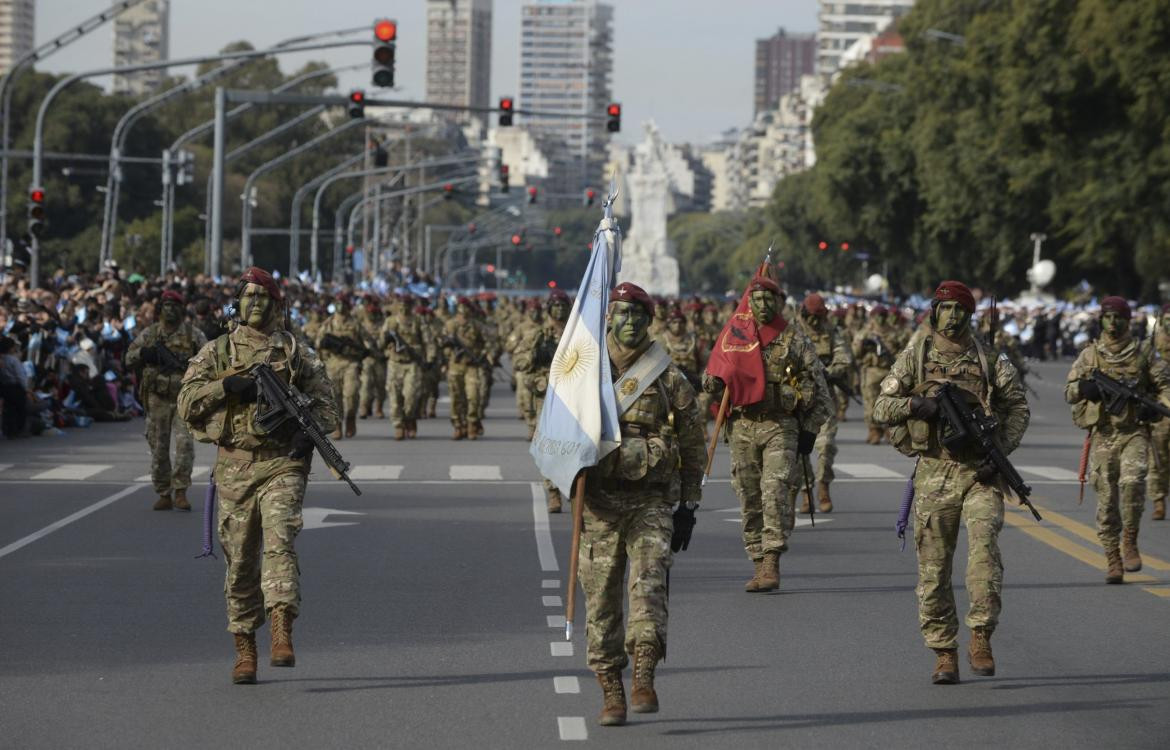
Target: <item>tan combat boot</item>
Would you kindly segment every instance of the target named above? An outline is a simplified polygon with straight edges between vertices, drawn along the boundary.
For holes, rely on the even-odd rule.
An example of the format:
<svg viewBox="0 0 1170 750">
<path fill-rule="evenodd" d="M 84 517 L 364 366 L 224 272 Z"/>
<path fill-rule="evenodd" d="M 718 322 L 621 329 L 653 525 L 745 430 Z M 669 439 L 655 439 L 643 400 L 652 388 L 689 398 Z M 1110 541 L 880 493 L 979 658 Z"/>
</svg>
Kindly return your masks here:
<svg viewBox="0 0 1170 750">
<path fill-rule="evenodd" d="M 1153 510 L 1151 518 L 1153 520 L 1164 520 L 1165 516 L 1166 506 L 1164 498 L 1153 499 Z"/>
<path fill-rule="evenodd" d="M 528 428 L 528 435 L 527 439 L 530 443 L 534 437 L 535 431 L 535 425 L 530 425 Z"/>
<path fill-rule="evenodd" d="M 415 439 L 417 436 L 417 420 L 411 419 L 407 421 L 405 430 L 407 439 Z"/>
<path fill-rule="evenodd" d="M 153 510 L 159 511 L 172 509 L 172 500 L 170 494 L 166 493 L 167 494 L 160 494 L 153 506 Z"/>
<path fill-rule="evenodd" d="M 778 552 L 771 551 L 764 553 L 759 582 L 759 591 L 764 592 L 779 589 L 780 575 L 778 567 L 779 556 Z"/>
<path fill-rule="evenodd" d="M 802 490 L 801 495 L 803 500 L 797 511 L 798 514 L 807 514 L 811 513 L 811 497 L 808 492 Z"/>
<path fill-rule="evenodd" d="M 558 514 L 562 512 L 562 499 L 559 489 L 554 488 L 547 491 L 547 509 L 549 513 L 556 513 Z"/>
<path fill-rule="evenodd" d="M 341 426 L 339 425 L 331 434 L 331 439 L 338 440 L 342 439 L 343 435 Z"/>
<path fill-rule="evenodd" d="M 602 726 L 620 726 L 626 723 L 627 714 L 625 694 L 621 671 L 616 669 L 597 673 L 598 680 L 603 692 L 603 708 L 598 718 L 598 723 Z"/>
<path fill-rule="evenodd" d="M 1121 545 L 1121 552 L 1125 571 L 1132 572 L 1140 571 L 1142 568 L 1142 562 L 1137 544 L 1137 530 L 1131 528 L 1123 530 Z"/>
<path fill-rule="evenodd" d="M 345 438 L 353 438 L 356 434 L 356 416 L 353 412 L 347 415 L 345 422 Z"/>
<path fill-rule="evenodd" d="M 661 657 L 657 645 L 650 643 L 640 643 L 635 648 L 632 691 L 630 698 L 630 710 L 635 713 L 657 713 L 659 709 L 658 699 L 654 686 L 654 674 L 656 665 Z"/>
<path fill-rule="evenodd" d="M 932 683 L 938 685 L 948 685 L 960 683 L 957 656 L 957 649 L 933 649 L 936 655 L 936 665 L 932 677 Z"/>
<path fill-rule="evenodd" d="M 485 435 L 483 425 L 480 420 L 474 420 L 472 427 L 474 430 L 476 437 Z"/>
<path fill-rule="evenodd" d="M 247 634 L 234 634 L 236 658 L 232 673 L 232 683 L 237 684 L 256 684 L 257 652 L 254 632 Z"/>
<path fill-rule="evenodd" d="M 1122 561 L 1120 551 L 1116 548 L 1105 549 L 1107 566 L 1106 579 L 1106 584 L 1120 584 L 1124 582 L 1124 577 Z"/>
<path fill-rule="evenodd" d="M 827 514 L 832 512 L 833 506 L 829 490 L 829 485 L 823 481 L 818 484 L 818 501 L 819 499 L 818 512 Z"/>
<path fill-rule="evenodd" d="M 384 406 L 382 404 L 378 404 L 375 410 L 375 414 L 376 418 L 381 419 L 385 418 Z"/>
<path fill-rule="evenodd" d="M 464 427 L 458 425 L 454 426 L 454 430 L 452 440 L 461 440 L 465 439 L 466 435 L 466 431 Z"/>
<path fill-rule="evenodd" d="M 406 435 L 405 427 L 401 426 L 396 426 L 394 432 L 394 440 L 399 441 L 405 439 Z"/>
<path fill-rule="evenodd" d="M 191 508 L 186 496 L 186 488 L 182 489 L 176 489 L 174 492 L 174 496 L 173 505 L 176 510 L 189 512 Z"/>
<path fill-rule="evenodd" d="M 291 639 L 293 616 L 285 605 L 278 605 L 271 610 L 270 617 L 271 646 L 270 661 L 271 666 L 282 667 L 295 667 L 295 656 Z"/>
<path fill-rule="evenodd" d="M 995 664 L 990 643 L 991 631 L 986 628 L 978 627 L 972 629 L 969 647 L 969 663 L 974 674 L 981 676 L 995 676 Z"/>
<path fill-rule="evenodd" d="M 869 426 L 867 438 L 866 440 L 867 444 L 875 445 L 880 443 L 881 439 L 881 433 L 880 429 L 874 426 Z"/>
<path fill-rule="evenodd" d="M 745 584 L 745 591 L 750 593 L 759 592 L 760 590 L 760 581 L 763 569 L 763 558 L 753 561 L 755 568 L 754 576 Z"/>
</svg>

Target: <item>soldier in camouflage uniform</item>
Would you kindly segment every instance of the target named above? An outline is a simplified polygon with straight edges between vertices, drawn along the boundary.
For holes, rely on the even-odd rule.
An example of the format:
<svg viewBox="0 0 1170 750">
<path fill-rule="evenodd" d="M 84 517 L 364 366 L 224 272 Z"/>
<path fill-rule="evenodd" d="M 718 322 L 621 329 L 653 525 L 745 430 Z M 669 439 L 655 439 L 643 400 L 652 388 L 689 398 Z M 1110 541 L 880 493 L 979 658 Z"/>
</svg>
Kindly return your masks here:
<svg viewBox="0 0 1170 750">
<path fill-rule="evenodd" d="M 1161 400 L 1163 404 L 1170 405 L 1170 366 L 1148 346 L 1144 346 L 1130 335 L 1131 309 L 1122 297 L 1106 297 L 1101 303 L 1101 337 L 1081 351 L 1070 370 L 1065 391 L 1066 401 L 1072 405 L 1073 422 L 1091 433 L 1089 472 L 1098 501 L 1096 519 L 1098 537 L 1104 548 L 1107 564 L 1106 583 L 1123 583 L 1123 571 L 1139 571 L 1142 565 L 1137 539 L 1145 503 L 1151 416 L 1133 404 L 1127 404 L 1119 415 L 1115 415 L 1103 408 L 1101 391 L 1091 377 L 1094 370 L 1099 370 L 1119 381 L 1135 384 L 1135 389 Z"/>
<path fill-rule="evenodd" d="M 657 712 L 659 705 L 654 685 L 654 671 L 667 649 L 667 576 L 672 561 L 673 505 L 692 519 L 701 497 L 701 475 L 705 457 L 693 388 L 647 334 L 653 307 L 649 296 L 635 284 L 621 283 L 612 292 L 609 313 L 610 328 L 606 340 L 619 401 L 621 446 L 587 471 L 585 481 L 584 524 L 578 561 L 586 608 L 587 664 L 597 675 L 605 700 L 598 722 L 604 725 L 623 725 L 627 711 L 622 673 L 632 654 L 634 662 L 631 708 L 635 713 Z M 623 628 L 623 598 L 629 597 L 629 617 Z M 625 377 L 650 363 L 644 378 Z"/>
<path fill-rule="evenodd" d="M 487 345 L 487 338 L 470 299 L 461 296 L 457 302 L 457 314 L 446 322 L 442 345 L 447 357 L 448 384 L 451 403 L 451 422 L 453 426 L 453 440 L 470 439 L 474 440 L 484 433 L 481 418 L 481 381 L 483 374 L 482 363 L 483 353 Z"/>
<path fill-rule="evenodd" d="M 513 359 L 514 367 L 521 377 L 524 388 L 529 391 L 531 408 L 528 414 L 528 441 L 532 440 L 547 391 L 550 368 L 572 306 L 569 296 L 558 288 L 551 292 L 546 304 L 547 316 L 542 326 L 531 330 L 516 347 Z M 546 479 L 544 483 L 549 513 L 560 513 L 562 509 L 562 496 L 556 485 Z"/>
<path fill-rule="evenodd" d="M 337 403 L 336 407 L 340 420 L 333 435 L 334 440 L 342 437 L 340 421 L 344 421 L 344 437 L 349 438 L 356 436 L 356 426 L 363 351 L 373 348 L 367 339 L 363 328 L 352 313 L 350 300 L 344 296 L 337 299 L 334 313 L 322 323 L 317 333 L 316 345 L 331 381 L 335 387 Z M 334 338 L 326 339 L 327 336 L 334 337 L 345 344 L 331 343 Z"/>
<path fill-rule="evenodd" d="M 780 320 L 780 333 L 763 348 L 762 354 L 766 383 L 764 400 L 754 404 L 732 407 L 729 413 L 732 483 L 741 504 L 743 543 L 756 572 L 744 587 L 748 593 L 772 591 L 780 587 L 779 558 L 787 549 L 787 539 L 795 524 L 794 499 L 804 480 L 802 461 L 812 450 L 818 429 L 827 421 L 830 397 L 814 347 L 798 327 Z M 774 324 L 785 299 L 778 286 L 768 278 L 756 277 L 749 286 L 751 313 L 757 325 Z M 719 399 L 724 387 L 722 379 L 704 373 L 703 388 Z"/>
<path fill-rule="evenodd" d="M 1165 520 L 1166 500 L 1170 478 L 1170 420 L 1163 419 L 1153 424 L 1151 434 L 1151 449 L 1153 454 L 1147 487 L 1147 491 L 1153 502 L 1152 520 Z M 1170 361 L 1170 302 L 1162 307 L 1160 317 L 1150 340 L 1150 347 L 1165 361 Z"/>
<path fill-rule="evenodd" d="M 125 364 L 128 369 L 139 369 L 139 396 L 145 411 L 145 436 L 151 452 L 151 480 L 158 497 L 153 509 L 190 511 L 191 507 L 185 495 L 190 484 L 194 457 L 193 437 L 176 412 L 176 402 L 182 377 L 188 361 L 206 342 L 204 334 L 192 324 L 184 320 L 185 311 L 183 297 L 177 291 L 167 291 L 162 294 L 160 321 L 147 327 L 133 341 L 126 354 Z M 164 345 L 177 359 L 178 363 L 170 362 L 158 345 Z M 175 455 L 173 465 L 170 456 L 172 433 L 174 437 Z"/>
<path fill-rule="evenodd" d="M 543 323 L 543 307 L 538 299 L 532 298 L 526 302 L 527 313 L 511 326 L 511 330 L 504 344 L 504 349 L 512 359 L 512 376 L 515 387 L 519 417 L 529 425 L 528 441 L 531 441 L 535 426 L 535 420 L 539 413 L 535 406 L 534 395 L 526 380 L 527 375 L 516 366 L 516 351 L 521 342 L 528 336 L 539 330 Z"/>
<path fill-rule="evenodd" d="M 674 308 L 668 313 L 665 332 L 656 340 L 662 344 L 674 363 L 694 387 L 698 387 L 700 380 L 701 364 L 699 342 L 697 335 L 688 329 L 686 319 L 681 310 Z"/>
<path fill-rule="evenodd" d="M 419 318 L 414 314 L 412 301 L 409 296 L 400 296 L 393 301 L 393 314 L 385 320 L 376 338 L 380 343 L 388 362 L 387 377 L 385 386 L 389 397 L 390 415 L 394 425 L 394 439 L 416 438 L 418 414 L 424 394 L 424 369 L 436 356 L 434 341 Z"/>
<path fill-rule="evenodd" d="M 853 339 L 853 353 L 860 369 L 860 385 L 864 408 L 864 418 L 868 428 L 867 444 L 880 444 L 883 435 L 881 427 L 873 417 L 874 404 L 880 393 L 880 386 L 899 351 L 896 333 L 887 321 L 892 312 L 886 308 L 880 306 L 874 310 L 870 320 Z"/>
<path fill-rule="evenodd" d="M 497 297 L 491 293 L 485 293 L 483 300 L 486 310 L 477 303 L 473 305 L 478 316 L 484 336 L 484 343 L 481 359 L 481 376 L 479 382 L 479 407 L 475 421 L 478 436 L 483 434 L 482 424 L 490 401 L 491 391 L 494 384 L 494 371 L 501 355 L 503 346 L 495 319 L 493 307 Z"/>
<path fill-rule="evenodd" d="M 990 461 L 967 447 L 951 453 L 939 440 L 937 390 L 946 381 L 965 391 L 972 405 L 999 421 L 998 442 L 1006 455 L 1019 447 L 1030 418 L 1024 391 L 1014 367 L 1005 357 L 995 357 L 973 334 L 970 323 L 976 300 L 964 284 L 944 280 L 935 292 L 931 316 L 932 333 L 901 352 L 885 380 L 873 410 L 875 422 L 891 428 L 891 441 L 900 452 L 919 458 L 914 476 L 913 524 L 918 560 L 918 604 L 920 628 L 927 646 L 937 654 L 932 680 L 936 684 L 953 684 L 959 681 L 957 645 L 959 627 L 951 579 L 960 523 L 966 524 L 968 540 L 966 588 L 970 601 L 965 624 L 972 630 L 968 657 L 974 674 L 993 675 L 996 668 L 989 641 L 1000 617 L 1003 568 L 997 541 L 1004 519 L 1004 485 Z"/>
<path fill-rule="evenodd" d="M 437 345 L 444 335 L 445 326 L 432 309 L 424 303 L 415 309 L 423 325 L 423 329 L 432 345 L 434 358 L 428 361 L 423 370 L 423 395 L 419 410 L 419 418 L 437 418 L 437 403 L 439 395 L 439 383 L 445 376 L 445 364 L 442 359 L 440 350 Z M 440 300 L 439 304 L 444 305 Z"/>
<path fill-rule="evenodd" d="M 232 678 L 236 684 L 256 682 L 256 630 L 269 618 L 272 638 L 270 663 L 274 666 L 295 666 L 291 637 L 292 623 L 300 608 L 299 567 L 293 541 L 302 527 L 302 505 L 314 443 L 290 422 L 266 435 L 255 426 L 257 387 L 246 368 L 264 361 L 312 400 L 311 411 L 323 431 L 331 430 L 338 422 L 333 387 L 313 349 L 296 345 L 296 339 L 283 327 L 281 290 L 269 273 L 253 266 L 242 275 L 236 292 L 240 324 L 233 332 L 205 345 L 191 361 L 178 396 L 178 413 L 199 440 L 217 444 L 218 453 L 213 475 L 219 496 L 218 534 L 227 568 L 225 586 L 229 630 L 235 638 L 236 657 Z"/>
<path fill-rule="evenodd" d="M 671 307 L 666 299 L 662 297 L 655 297 L 653 300 L 653 317 L 649 329 L 649 334 L 652 339 L 659 340 L 666 331 L 666 321 L 670 311 Z"/>
<path fill-rule="evenodd" d="M 815 474 L 817 490 L 818 511 L 829 514 L 833 509 L 829 486 L 834 479 L 833 464 L 838 451 L 836 440 L 838 428 L 836 395 L 838 390 L 832 383 L 846 383 L 852 363 L 847 344 L 829 320 L 828 309 L 820 295 L 813 293 L 802 302 L 800 317 L 802 331 L 808 336 L 824 369 L 824 376 L 829 389 L 830 402 L 825 406 L 828 416 L 818 432 L 815 445 L 818 456 Z M 803 504 L 799 512 L 810 513 L 812 498 L 804 491 Z"/>
<path fill-rule="evenodd" d="M 386 398 L 387 361 L 384 350 L 372 346 L 369 357 L 363 358 L 360 383 L 359 411 L 361 419 L 366 419 L 373 415 L 380 419 L 385 417 L 384 406 Z M 375 342 L 379 340 L 379 333 L 385 318 L 380 302 L 376 297 L 371 297 L 364 309 L 359 319 L 366 340 Z"/>
</svg>

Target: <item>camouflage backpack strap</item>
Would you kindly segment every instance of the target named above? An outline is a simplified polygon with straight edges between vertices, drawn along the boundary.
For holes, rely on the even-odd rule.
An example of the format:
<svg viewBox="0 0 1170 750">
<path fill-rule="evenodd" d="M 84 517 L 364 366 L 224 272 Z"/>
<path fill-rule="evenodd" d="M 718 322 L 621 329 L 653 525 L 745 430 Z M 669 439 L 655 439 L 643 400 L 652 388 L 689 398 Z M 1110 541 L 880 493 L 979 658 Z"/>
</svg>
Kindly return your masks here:
<svg viewBox="0 0 1170 750">
<path fill-rule="evenodd" d="M 230 369 L 231 363 L 231 343 L 228 334 L 222 334 L 214 340 L 215 350 L 215 354 L 216 376 Z"/>
<path fill-rule="evenodd" d="M 977 356 L 982 372 L 985 386 L 982 406 L 987 413 L 991 414 L 992 391 L 995 386 L 995 381 L 992 375 L 986 351 L 978 336 L 973 336 Z M 1006 355 L 999 355 L 1002 356 L 1006 358 Z"/>
</svg>

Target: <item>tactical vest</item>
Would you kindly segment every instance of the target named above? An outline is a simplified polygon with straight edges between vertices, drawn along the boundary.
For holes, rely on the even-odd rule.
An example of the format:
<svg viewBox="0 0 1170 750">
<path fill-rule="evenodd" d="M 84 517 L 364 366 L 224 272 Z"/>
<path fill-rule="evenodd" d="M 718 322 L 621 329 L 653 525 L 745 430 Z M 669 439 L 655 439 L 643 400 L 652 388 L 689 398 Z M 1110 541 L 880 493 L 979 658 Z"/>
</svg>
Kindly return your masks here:
<svg viewBox="0 0 1170 750">
<path fill-rule="evenodd" d="M 1153 355 L 1151 347 L 1138 345 L 1134 347 L 1134 353 L 1120 362 L 1112 362 L 1099 350 L 1100 342 L 1096 340 L 1087 347 L 1086 374 L 1094 369 L 1098 369 L 1113 378 L 1128 384 L 1135 384 L 1136 390 L 1151 391 L 1152 385 L 1148 376 L 1150 359 Z M 1083 429 L 1091 429 L 1107 425 L 1122 429 L 1132 429 L 1140 425 L 1136 409 L 1132 404 L 1128 404 L 1120 415 L 1112 416 L 1103 407 L 1101 403 L 1083 400 L 1072 405 L 1072 416 L 1075 425 Z"/>
<path fill-rule="evenodd" d="M 691 373 L 695 370 L 696 364 L 695 350 L 696 346 L 696 340 L 693 334 L 685 333 L 680 336 L 676 337 L 668 332 L 660 341 L 670 356 L 673 363 L 685 372 Z"/>
<path fill-rule="evenodd" d="M 188 322 L 182 322 L 175 331 L 168 335 L 164 330 L 161 323 L 153 325 L 148 329 L 154 332 L 144 336 L 143 347 L 152 346 L 156 343 L 161 342 L 180 359 L 189 359 L 195 355 L 198 349 L 194 325 Z M 184 372 L 165 372 L 158 366 L 146 365 L 143 370 L 140 394 L 149 395 L 172 401 L 178 397 Z"/>
<path fill-rule="evenodd" d="M 414 317 L 406 318 L 398 315 L 387 320 L 381 331 L 385 332 L 394 331 L 403 343 L 410 347 L 418 358 L 426 358 L 425 346 L 421 323 Z M 416 362 L 406 350 L 395 352 L 395 345 L 391 340 L 386 343 L 385 353 L 388 360 L 397 364 Z"/>
<path fill-rule="evenodd" d="M 649 385 L 619 418 L 622 439 L 619 448 L 611 452 L 599 463 L 596 473 L 603 489 L 614 489 L 622 485 L 632 489 L 638 486 L 664 486 L 669 484 L 676 475 L 679 463 L 679 449 L 673 426 L 673 414 L 664 376 L 660 376 L 656 381 Z"/>
<path fill-rule="evenodd" d="M 833 358 L 833 336 L 831 332 L 827 331 L 822 331 L 818 332 L 808 327 L 807 333 L 815 348 L 817 356 L 821 361 L 823 365 L 828 366 L 831 362 Z"/>
<path fill-rule="evenodd" d="M 363 344 L 362 327 L 353 315 L 345 321 L 337 315 L 333 315 L 326 320 L 320 330 L 320 335 L 331 334 L 340 337 L 350 339 L 359 344 Z M 333 360 L 360 361 L 360 358 L 354 358 L 338 352 L 326 350 L 321 350 L 322 359 Z"/>
</svg>

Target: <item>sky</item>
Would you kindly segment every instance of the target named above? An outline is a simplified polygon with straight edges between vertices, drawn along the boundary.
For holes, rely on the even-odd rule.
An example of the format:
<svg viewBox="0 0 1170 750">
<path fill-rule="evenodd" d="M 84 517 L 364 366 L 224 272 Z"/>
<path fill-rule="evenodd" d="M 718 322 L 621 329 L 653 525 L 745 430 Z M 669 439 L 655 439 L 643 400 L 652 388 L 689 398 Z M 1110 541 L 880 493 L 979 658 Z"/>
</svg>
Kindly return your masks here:
<svg viewBox="0 0 1170 750">
<path fill-rule="evenodd" d="M 712 140 L 724 130 L 749 124 L 752 116 L 754 40 L 772 35 L 781 26 L 793 33 L 816 30 L 816 0 L 610 0 L 614 8 L 614 99 L 623 105 L 623 141 L 639 141 L 643 122 L 652 118 L 668 141 L 700 143 Z M 424 99 L 425 45 L 425 0 L 198 0 L 171 0 L 170 55 L 172 59 L 213 53 L 233 41 L 246 40 L 259 49 L 302 34 L 361 26 L 386 15 L 398 21 L 397 98 Z M 493 6 L 492 99 L 518 93 L 520 10 L 523 0 L 495 0 Z M 49 58 L 39 68 L 56 73 L 112 66 L 112 24 L 107 24 Z M 113 4 L 113 0 L 36 0 L 36 39 L 40 44 Z M 282 70 L 291 71 L 311 58 L 339 66 L 364 62 L 371 55 L 362 47 L 282 56 Z M 371 88 L 368 71 L 360 70 L 343 75 L 340 89 Z"/>
</svg>

